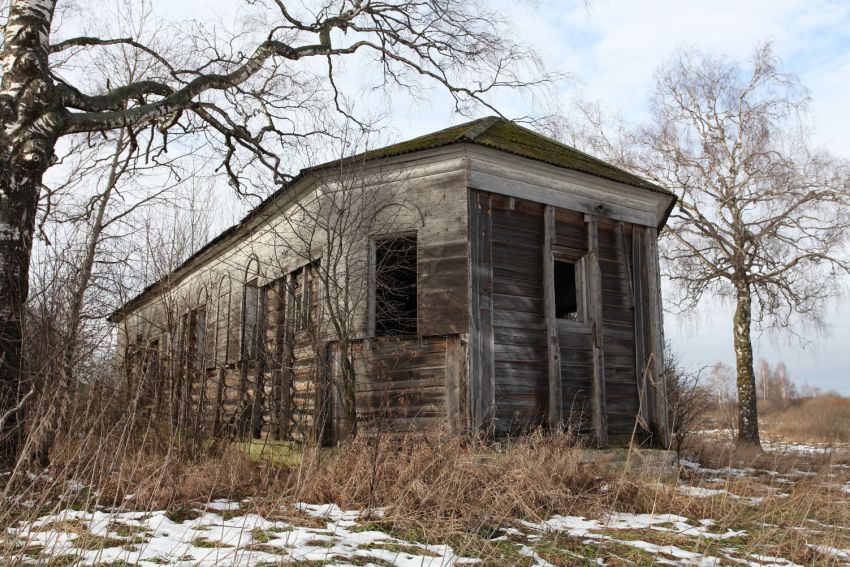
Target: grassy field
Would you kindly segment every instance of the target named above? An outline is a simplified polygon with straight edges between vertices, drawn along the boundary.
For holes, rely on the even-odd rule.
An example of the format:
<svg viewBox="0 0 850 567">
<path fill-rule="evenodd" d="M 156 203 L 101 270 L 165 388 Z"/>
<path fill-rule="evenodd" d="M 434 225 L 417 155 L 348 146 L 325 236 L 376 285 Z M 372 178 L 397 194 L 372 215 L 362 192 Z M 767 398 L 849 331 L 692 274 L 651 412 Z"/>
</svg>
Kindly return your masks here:
<svg viewBox="0 0 850 567">
<path fill-rule="evenodd" d="M 7 528 L 0 551 L 3 565 L 423 565 L 599 565 L 833 565 L 850 564 L 850 447 L 831 430 L 794 438 L 792 424 L 811 411 L 811 403 L 765 411 L 766 452 L 740 451 L 728 442 L 729 432 L 714 427 L 693 439 L 682 459 L 640 449 L 604 451 L 588 450 L 567 435 L 536 434 L 508 442 L 486 444 L 439 437 L 412 436 L 404 440 L 359 439 L 332 449 L 319 450 L 274 442 L 233 443 L 199 455 L 184 454 L 177 445 L 157 450 L 141 445 L 120 454 L 104 449 L 98 455 L 76 450 L 62 468 L 28 473 L 15 483 L 7 483 L 0 517 Z"/>
</svg>

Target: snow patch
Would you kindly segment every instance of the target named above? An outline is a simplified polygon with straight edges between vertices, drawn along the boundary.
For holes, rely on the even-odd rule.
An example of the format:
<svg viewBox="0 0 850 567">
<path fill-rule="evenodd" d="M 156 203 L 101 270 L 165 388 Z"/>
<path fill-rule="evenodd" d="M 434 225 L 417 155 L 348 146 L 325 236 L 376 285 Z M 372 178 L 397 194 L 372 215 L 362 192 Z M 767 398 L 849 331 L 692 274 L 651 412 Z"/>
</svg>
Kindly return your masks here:
<svg viewBox="0 0 850 567">
<path fill-rule="evenodd" d="M 688 496 L 700 498 L 708 498 L 723 495 L 730 495 L 731 493 L 724 489 L 713 489 L 709 488 L 685 485 L 676 486 L 676 492 Z"/>
<path fill-rule="evenodd" d="M 847 550 L 823 545 L 807 544 L 808 547 L 821 554 L 825 555 L 846 561 L 850 561 L 850 550 Z"/>
<path fill-rule="evenodd" d="M 234 511 L 242 509 L 240 503 L 221 499 L 219 499 L 210 502 L 204 506 L 207 510 L 221 511 Z"/>
<path fill-rule="evenodd" d="M 91 512 L 66 510 L 6 531 L 29 547 L 42 546 L 42 556 L 76 555 L 82 565 L 106 564 L 120 562 L 149 567 L 162 564 L 196 566 L 277 564 L 291 562 L 331 562 L 344 566 L 348 560 L 367 561 L 372 559 L 404 567 L 447 567 L 477 561 L 457 555 L 448 545 L 428 545 L 399 539 L 379 531 L 353 529 L 356 522 L 346 519 L 360 517 L 360 512 L 342 510 L 336 506 L 301 504 L 300 509 L 330 519 L 326 528 L 307 528 L 280 521 L 270 521 L 251 513 L 227 519 L 215 512 L 208 512 L 195 519 L 177 523 L 168 518 L 165 511 L 145 512 Z M 91 550 L 74 545 L 81 533 L 107 538 L 102 549 Z M 205 507 L 222 511 L 240 510 L 239 503 L 216 499 Z M 132 539 L 124 539 L 115 530 L 135 533 Z"/>
</svg>

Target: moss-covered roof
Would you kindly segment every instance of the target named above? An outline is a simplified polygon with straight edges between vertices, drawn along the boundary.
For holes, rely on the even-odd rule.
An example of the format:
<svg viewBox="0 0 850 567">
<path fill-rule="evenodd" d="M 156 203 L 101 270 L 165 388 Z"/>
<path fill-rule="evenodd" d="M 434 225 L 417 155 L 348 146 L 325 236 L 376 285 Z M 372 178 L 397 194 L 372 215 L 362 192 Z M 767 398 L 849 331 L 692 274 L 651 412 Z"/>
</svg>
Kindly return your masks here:
<svg viewBox="0 0 850 567">
<path fill-rule="evenodd" d="M 369 151 L 349 159 L 361 161 L 384 158 L 457 143 L 470 143 L 489 147 L 560 167 L 589 174 L 637 187 L 667 193 L 667 191 L 639 177 L 569 146 L 565 145 L 508 120 L 497 117 L 487 117 L 452 127 L 379 149 Z"/>
</svg>

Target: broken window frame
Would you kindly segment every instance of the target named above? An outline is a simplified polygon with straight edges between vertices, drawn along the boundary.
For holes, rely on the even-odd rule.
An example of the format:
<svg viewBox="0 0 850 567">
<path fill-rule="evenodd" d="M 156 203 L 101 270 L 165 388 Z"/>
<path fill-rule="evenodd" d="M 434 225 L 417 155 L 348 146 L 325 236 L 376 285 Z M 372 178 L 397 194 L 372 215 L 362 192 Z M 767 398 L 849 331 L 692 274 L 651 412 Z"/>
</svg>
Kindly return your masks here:
<svg viewBox="0 0 850 567">
<path fill-rule="evenodd" d="M 321 257 L 300 266 L 291 271 L 287 276 L 288 288 L 287 299 L 292 308 L 287 308 L 287 325 L 291 332 L 296 335 L 312 331 L 318 319 L 318 289 L 313 289 L 321 263 Z"/>
<path fill-rule="evenodd" d="M 559 291 L 555 281 L 558 264 L 572 264 L 574 269 L 575 292 L 576 308 L 575 317 L 555 317 L 559 323 L 573 326 L 584 327 L 588 325 L 588 304 L 586 280 L 586 251 L 580 254 L 572 249 L 555 245 L 553 249 L 553 259 L 555 268 L 552 272 L 553 281 L 552 285 L 555 292 L 555 301 L 557 309 Z"/>
<path fill-rule="evenodd" d="M 205 352 L 207 336 L 206 329 L 207 305 L 203 303 L 192 309 L 187 310 L 180 315 L 174 356 L 179 368 L 189 371 L 201 372 L 205 370 Z"/>
<path fill-rule="evenodd" d="M 206 354 L 206 346 L 207 337 L 206 320 L 208 315 L 206 303 L 200 305 L 194 312 L 195 326 L 195 358 L 194 362 L 196 371 L 201 372 L 205 370 L 206 364 L 205 360 Z"/>
<path fill-rule="evenodd" d="M 418 300 L 419 271 L 418 262 L 419 252 L 418 247 L 419 241 L 417 231 L 408 231 L 399 233 L 375 235 L 371 236 L 369 242 L 368 316 L 367 327 L 367 336 L 373 339 L 380 338 L 408 338 L 418 336 L 419 325 Z M 412 317 L 407 317 L 408 323 L 401 323 L 398 332 L 386 332 L 386 323 L 382 322 L 379 301 L 379 294 L 378 285 L 381 278 L 378 254 L 381 242 L 393 240 L 412 240 L 413 259 L 412 298 Z"/>
<path fill-rule="evenodd" d="M 241 324 L 241 359 L 245 361 L 252 361 L 257 359 L 259 354 L 260 323 L 261 311 L 260 288 L 258 284 L 258 277 L 246 282 L 243 292 L 242 319 Z"/>
</svg>

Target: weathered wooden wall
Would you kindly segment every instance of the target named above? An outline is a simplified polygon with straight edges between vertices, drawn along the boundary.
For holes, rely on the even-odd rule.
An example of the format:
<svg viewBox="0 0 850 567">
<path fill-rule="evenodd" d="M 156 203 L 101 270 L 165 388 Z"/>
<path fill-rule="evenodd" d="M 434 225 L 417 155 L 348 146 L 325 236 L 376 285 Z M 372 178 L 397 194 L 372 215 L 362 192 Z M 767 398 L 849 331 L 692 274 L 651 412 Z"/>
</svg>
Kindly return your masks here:
<svg viewBox="0 0 850 567">
<path fill-rule="evenodd" d="M 401 195 L 400 201 L 380 208 L 392 231 L 416 232 L 418 330 L 416 339 L 376 340 L 371 336 L 366 293 L 356 289 L 357 363 L 357 401 L 362 427 L 397 432 L 445 427 L 457 433 L 482 430 L 502 434 L 567 422 L 604 440 L 631 435 L 638 413 L 644 426 L 663 437 L 666 427 L 665 400 L 653 385 L 661 375 L 661 320 L 655 227 L 667 201 L 643 191 L 482 148 L 455 146 L 399 157 L 381 170 L 395 173 L 375 176 L 375 191 Z M 339 393 L 333 389 L 339 368 L 328 326 L 318 335 L 292 331 L 288 276 L 322 254 L 322 243 L 312 241 L 310 250 L 296 252 L 286 245 L 293 234 L 285 221 L 293 202 L 284 198 L 173 275 L 171 286 L 148 294 L 121 323 L 126 351 L 157 345 L 166 378 L 149 388 L 150 404 L 183 423 L 195 412 L 194 428 L 218 434 L 270 434 L 283 439 L 305 440 L 327 432 L 340 433 Z M 544 284 L 552 278 L 553 257 L 577 263 L 584 283 L 580 292 L 585 308 L 580 322 L 554 319 L 551 291 Z M 257 261 L 256 277 L 264 298 L 261 321 L 265 356 L 250 361 L 243 357 L 241 327 L 244 291 L 250 262 Z M 200 309 L 205 311 L 202 371 L 190 369 L 188 361 L 167 360 L 181 317 L 197 317 Z M 368 229 L 351 249 L 356 265 L 368 265 L 369 238 L 389 233 Z M 349 273 L 353 285 L 365 286 L 368 275 Z M 293 194 L 311 194 L 309 178 Z"/>
<path fill-rule="evenodd" d="M 648 296 L 640 291 L 646 284 L 634 283 L 635 276 L 646 279 L 645 253 L 636 253 L 631 234 L 635 230 L 643 234 L 645 228 L 553 207 L 553 238 L 546 240 L 546 206 L 526 200 L 474 190 L 470 192 L 470 269 L 476 272 L 470 283 L 472 306 L 470 377 L 471 395 L 482 399 L 470 405 L 476 426 L 499 433 L 513 433 L 548 423 L 552 416 L 586 434 L 603 430 L 602 440 L 626 440 L 635 432 L 640 439 L 653 418 L 653 407 L 642 407 L 640 386 L 649 352 L 654 352 L 648 343 L 652 317 L 640 315 L 649 310 Z M 582 319 L 578 321 L 547 318 L 545 293 L 547 248 L 554 258 L 577 263 L 581 272 Z M 552 414 L 549 380 L 552 356 L 557 356 L 554 368 L 559 368 L 560 409 Z M 550 325 L 557 344 L 553 355 L 548 332 Z M 597 410 L 603 414 L 597 425 L 593 419 Z M 645 304 L 636 316 L 635 301 Z M 492 407 L 488 413 L 489 390 L 492 389 Z M 640 412 L 645 419 L 635 421 Z"/>
<path fill-rule="evenodd" d="M 356 393 L 359 428 L 369 432 L 400 432 L 448 430 L 448 402 L 453 393 L 449 391 L 452 374 L 457 375 L 462 359 L 451 352 L 458 347 L 459 335 L 369 341 L 359 344 L 356 367 L 357 375 Z"/>
<path fill-rule="evenodd" d="M 268 433 L 283 439 L 302 440 L 320 435 L 333 411 L 329 392 L 319 386 L 328 382 L 328 344 L 336 341 L 330 322 L 318 310 L 314 332 L 294 331 L 287 278 L 314 258 L 323 257 L 322 231 L 305 238 L 291 222 L 305 204 L 296 205 L 286 194 L 275 203 L 264 205 L 262 214 L 233 231 L 231 236 L 170 277 L 170 287 L 150 292 L 121 323 L 121 341 L 127 350 L 137 350 L 156 340 L 168 373 L 157 372 L 155 402 L 165 399 L 166 412 L 200 416 L 196 428 L 210 433 L 242 435 Z M 447 420 L 446 357 L 457 358 L 456 338 L 468 330 L 466 154 L 459 146 L 395 158 L 373 168 L 363 167 L 362 180 L 348 181 L 371 193 L 355 202 L 371 216 L 347 234 L 346 270 L 353 287 L 350 294 L 355 331 L 351 339 L 362 342 L 368 334 L 366 270 L 369 237 L 415 232 L 417 240 L 417 304 L 419 341 L 401 346 L 371 340 L 360 356 L 358 401 L 363 403 L 364 419 L 375 423 L 380 412 L 389 417 L 383 420 L 392 429 L 408 429 Z M 243 354 L 242 333 L 244 285 L 255 276 L 262 291 L 263 311 L 260 318 L 264 340 L 263 357 L 248 361 Z M 206 312 L 204 352 L 200 370 L 174 360 L 175 335 L 187 326 L 168 322 L 201 309 Z M 311 198 L 313 180 L 307 178 L 290 193 Z M 452 364 L 450 378 L 459 384 L 457 364 Z M 290 244 L 310 240 L 310 251 Z M 455 429 L 464 417 L 454 410 Z M 313 297 L 320 297 L 322 289 L 316 288 Z M 460 395 L 455 385 L 453 399 Z"/>
<path fill-rule="evenodd" d="M 626 241 L 626 232 L 631 232 L 631 225 L 625 225 L 621 233 L 619 229 L 620 225 L 614 221 L 600 220 L 598 227 L 599 249 L 599 263 L 602 274 L 602 300 L 603 334 L 605 361 L 605 397 L 609 437 L 622 438 L 630 436 L 635 427 L 635 419 L 639 410 L 639 400 L 635 352 L 635 320 L 629 270 L 630 260 L 627 254 L 630 250 Z"/>
<path fill-rule="evenodd" d="M 592 417 L 593 375 L 593 340 L 590 326 L 570 321 L 558 320 L 557 327 L 559 345 L 562 392 L 562 419 L 564 423 L 584 434 L 591 432 Z M 571 259 L 582 258 L 588 252 L 588 231 L 582 214 L 555 208 L 555 236 L 553 249 Z M 586 290 L 582 289 L 578 292 L 586 295 Z"/>
<path fill-rule="evenodd" d="M 493 311 L 494 360 L 496 407 L 496 431 L 517 431 L 540 425 L 545 417 L 548 405 L 548 373 L 546 327 L 543 310 L 543 266 L 542 257 L 543 235 L 543 205 L 496 195 L 491 197 L 492 207 Z"/>
</svg>

